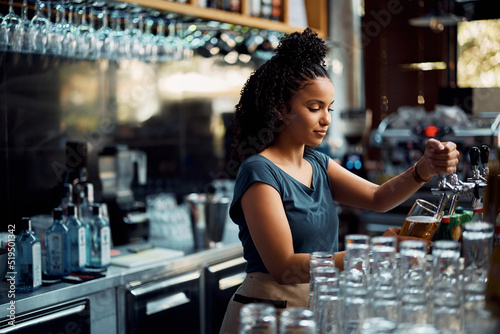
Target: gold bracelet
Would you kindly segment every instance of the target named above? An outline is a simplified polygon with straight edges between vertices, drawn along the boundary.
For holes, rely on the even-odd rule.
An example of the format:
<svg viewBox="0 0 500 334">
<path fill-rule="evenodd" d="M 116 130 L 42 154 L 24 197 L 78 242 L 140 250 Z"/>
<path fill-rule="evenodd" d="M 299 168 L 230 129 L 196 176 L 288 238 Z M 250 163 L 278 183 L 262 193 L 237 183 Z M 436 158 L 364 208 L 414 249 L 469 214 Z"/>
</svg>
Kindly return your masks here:
<svg viewBox="0 0 500 334">
<path fill-rule="evenodd" d="M 421 178 L 417 171 L 417 163 L 415 163 L 412 167 L 412 175 L 415 181 L 419 184 L 424 184 L 430 182 L 432 179 L 432 177 L 427 180 L 425 180 Z"/>
</svg>

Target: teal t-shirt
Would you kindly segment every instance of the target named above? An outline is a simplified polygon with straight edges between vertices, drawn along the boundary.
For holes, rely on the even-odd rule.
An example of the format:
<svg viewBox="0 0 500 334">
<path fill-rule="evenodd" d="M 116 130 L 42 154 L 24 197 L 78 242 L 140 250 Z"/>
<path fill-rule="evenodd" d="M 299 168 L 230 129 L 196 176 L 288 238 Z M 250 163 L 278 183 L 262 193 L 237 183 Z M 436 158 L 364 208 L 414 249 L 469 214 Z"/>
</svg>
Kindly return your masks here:
<svg viewBox="0 0 500 334">
<path fill-rule="evenodd" d="M 327 172 L 329 157 L 322 153 L 312 150 L 307 150 L 304 157 L 312 166 L 313 173 L 312 180 L 312 188 L 308 187 L 292 177 L 268 159 L 260 155 L 255 155 L 246 159 L 240 166 L 236 180 L 233 199 L 230 209 L 230 217 L 239 227 L 239 237 L 243 246 L 244 257 L 247 261 L 246 272 L 268 272 L 252 240 L 241 206 L 241 197 L 254 182 L 260 182 L 268 184 L 276 189 L 280 195 L 292 234 L 294 253 L 311 253 L 315 251 L 325 251 L 336 252 L 338 248 L 338 228 L 339 222 L 332 194 L 331 184 Z"/>
</svg>

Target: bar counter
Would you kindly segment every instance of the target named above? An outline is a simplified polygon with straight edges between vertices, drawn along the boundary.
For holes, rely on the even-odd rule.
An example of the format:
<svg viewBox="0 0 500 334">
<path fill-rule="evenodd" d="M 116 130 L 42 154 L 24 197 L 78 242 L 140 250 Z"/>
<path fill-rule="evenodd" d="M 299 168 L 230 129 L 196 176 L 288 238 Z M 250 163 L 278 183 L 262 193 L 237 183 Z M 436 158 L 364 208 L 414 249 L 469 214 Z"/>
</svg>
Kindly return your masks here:
<svg viewBox="0 0 500 334">
<path fill-rule="evenodd" d="M 99 332 L 100 328 L 106 328 L 107 333 L 126 332 L 119 318 L 125 318 L 120 309 L 120 302 L 124 302 L 124 297 L 120 297 L 119 291 L 129 284 L 151 281 L 157 277 L 194 270 L 201 269 L 209 265 L 241 257 L 242 249 L 240 242 L 223 243 L 220 247 L 195 251 L 189 254 L 163 261 L 129 268 L 112 265 L 107 269 L 105 277 L 79 283 L 60 282 L 48 285 L 44 284 L 40 289 L 30 293 L 22 293 L 16 292 L 14 298 L 9 298 L 9 282 L 5 279 L 0 282 L 0 319 L 6 319 L 12 313 L 10 307 L 15 300 L 15 316 L 19 315 L 80 298 L 90 298 L 91 310 L 90 314 L 92 333 Z"/>
</svg>

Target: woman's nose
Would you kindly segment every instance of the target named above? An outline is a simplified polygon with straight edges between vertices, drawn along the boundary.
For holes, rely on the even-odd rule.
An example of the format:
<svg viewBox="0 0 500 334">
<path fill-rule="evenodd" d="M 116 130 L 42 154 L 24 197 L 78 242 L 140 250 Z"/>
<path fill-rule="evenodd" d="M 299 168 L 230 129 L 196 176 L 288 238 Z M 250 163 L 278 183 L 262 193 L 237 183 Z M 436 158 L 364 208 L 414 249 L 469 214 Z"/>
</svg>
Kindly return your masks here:
<svg viewBox="0 0 500 334">
<path fill-rule="evenodd" d="M 331 114 L 329 110 L 327 110 L 322 113 L 322 116 L 320 120 L 321 125 L 328 126 L 331 124 Z"/>
</svg>

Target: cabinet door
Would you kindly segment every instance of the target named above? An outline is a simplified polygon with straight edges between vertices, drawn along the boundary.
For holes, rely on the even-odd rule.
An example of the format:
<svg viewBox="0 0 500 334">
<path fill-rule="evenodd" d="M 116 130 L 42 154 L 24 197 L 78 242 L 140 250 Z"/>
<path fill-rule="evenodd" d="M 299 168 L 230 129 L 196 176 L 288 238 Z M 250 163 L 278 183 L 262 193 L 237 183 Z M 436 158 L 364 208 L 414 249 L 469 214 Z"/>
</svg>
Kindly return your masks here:
<svg viewBox="0 0 500 334">
<path fill-rule="evenodd" d="M 246 261 L 242 256 L 238 258 L 208 266 L 205 270 L 205 298 L 205 310 L 204 314 L 206 322 L 206 334 L 218 334 L 220 329 L 227 306 L 233 294 L 241 284 L 246 275 L 245 269 Z"/>
<path fill-rule="evenodd" d="M 151 281 L 134 286 L 129 286 L 126 293 L 126 301 L 127 333 L 156 333 L 154 332 L 196 334 L 200 333 L 200 282 L 201 270 L 193 271 Z"/>
<path fill-rule="evenodd" d="M 68 302 L 53 306 L 15 315 L 15 325 L 9 324 L 9 319 L 2 320 L 0 323 L 0 333 L 22 333 L 31 334 L 35 333 L 39 334 L 60 333 L 70 332 L 75 333 L 90 334 L 90 325 L 91 327 L 89 300 L 86 298 Z"/>
</svg>

